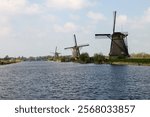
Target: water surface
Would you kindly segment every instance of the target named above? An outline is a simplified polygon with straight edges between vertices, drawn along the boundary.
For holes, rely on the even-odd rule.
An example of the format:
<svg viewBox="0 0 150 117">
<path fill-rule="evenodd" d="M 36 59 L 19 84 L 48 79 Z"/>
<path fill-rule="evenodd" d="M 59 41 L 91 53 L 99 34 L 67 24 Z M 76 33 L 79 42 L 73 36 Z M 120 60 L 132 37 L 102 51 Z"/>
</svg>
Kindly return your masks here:
<svg viewBox="0 0 150 117">
<path fill-rule="evenodd" d="M 10 65 L 0 66 L 0 99 L 53 99 L 51 100 L 59 99 L 90 99 L 94 100 L 109 99 L 150 99 L 150 67 L 146 66 L 137 66 L 113 65 L 109 65 L 101 64 L 103 65 L 87 64 L 67 63 L 49 62 L 21 62 L 23 63 L 12 64 Z"/>
</svg>

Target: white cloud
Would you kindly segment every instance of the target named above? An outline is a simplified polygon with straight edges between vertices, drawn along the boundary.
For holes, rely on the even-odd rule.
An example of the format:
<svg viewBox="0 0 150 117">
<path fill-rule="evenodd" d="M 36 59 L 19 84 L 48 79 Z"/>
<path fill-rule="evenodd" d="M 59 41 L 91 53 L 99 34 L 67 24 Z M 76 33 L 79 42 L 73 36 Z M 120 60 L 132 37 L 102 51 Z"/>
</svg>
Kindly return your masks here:
<svg viewBox="0 0 150 117">
<path fill-rule="evenodd" d="M 41 10 L 39 5 L 37 4 L 31 4 L 26 0 L 0 0 L 0 13 L 11 16 L 12 15 L 16 15 L 24 13 L 29 14 L 36 14 L 40 12 Z"/>
<path fill-rule="evenodd" d="M 26 4 L 26 0 L 0 0 L 0 12 L 4 13 L 13 14 L 11 13 L 16 13 L 20 12 L 20 10 L 24 8 Z"/>
<path fill-rule="evenodd" d="M 80 18 L 80 16 L 78 15 L 71 14 L 70 17 L 73 21 L 74 20 L 78 21 Z"/>
<path fill-rule="evenodd" d="M 3 25 L 8 24 L 9 20 L 10 20 L 7 16 L 1 15 L 0 18 L 0 27 Z"/>
<path fill-rule="evenodd" d="M 130 19 L 128 23 L 128 24 L 130 28 L 135 30 L 136 28 L 136 30 L 141 29 L 145 28 L 144 27 L 143 21 L 139 18 L 138 19 L 136 18 L 132 19 Z"/>
<path fill-rule="evenodd" d="M 42 18 L 46 21 L 50 22 L 51 23 L 55 23 L 60 19 L 58 17 L 52 14 L 47 14 L 49 15 L 43 15 Z"/>
<path fill-rule="evenodd" d="M 25 11 L 25 13 L 30 14 L 37 14 L 41 12 L 42 11 L 39 5 L 37 4 L 33 4 L 29 6 L 26 6 Z"/>
<path fill-rule="evenodd" d="M 9 36 L 11 31 L 13 31 L 11 29 L 10 18 L 4 15 L 0 15 L 0 38 L 8 37 Z"/>
<path fill-rule="evenodd" d="M 145 10 L 144 14 L 142 16 L 134 18 L 135 19 L 130 19 L 129 22 L 130 27 L 133 29 L 138 29 L 142 30 L 149 26 L 150 24 L 150 8 L 146 9 L 148 10 Z"/>
<path fill-rule="evenodd" d="M 59 9 L 65 9 L 78 10 L 83 8 L 89 6 L 89 2 L 86 0 L 47 0 L 47 3 L 46 3 L 48 7 Z"/>
<path fill-rule="evenodd" d="M 91 11 L 90 10 L 87 14 L 87 16 L 95 22 L 102 20 L 105 20 L 106 19 L 103 14 Z"/>
<path fill-rule="evenodd" d="M 32 14 L 39 13 L 40 11 L 40 6 L 37 4 L 31 4 L 26 0 L 0 0 L 0 15 L 1 13 L 0 18 L 0 27 L 6 27 L 4 26 L 9 27 L 7 26 L 11 24 L 11 19 L 17 15 L 24 14 Z M 5 28 L 4 28 L 5 30 L 7 29 Z"/>
<path fill-rule="evenodd" d="M 85 26 L 82 26 L 81 29 L 82 33 L 89 34 L 91 33 L 93 29 L 93 25 L 89 24 Z"/>
<path fill-rule="evenodd" d="M 78 30 L 80 28 L 78 26 L 71 22 L 68 22 L 63 25 L 64 26 L 56 25 L 54 26 L 54 30 L 57 32 L 73 32 Z"/>
<path fill-rule="evenodd" d="M 143 22 L 148 23 L 150 23 L 150 6 L 145 12 L 145 14 L 143 18 Z"/>
<path fill-rule="evenodd" d="M 9 36 L 9 34 L 10 34 L 12 30 L 11 31 L 11 27 L 7 26 L 3 26 L 5 27 L 0 27 L 0 35 L 1 39 L 3 36 L 3 38 Z"/>
<path fill-rule="evenodd" d="M 38 5 L 36 4 L 30 4 L 26 1 L 28 0 L 0 0 L 0 15 L 1 13 L 0 18 L 0 37 L 5 37 L 3 36 L 11 35 L 12 28 L 11 21 L 14 18 L 12 17 L 16 17 L 16 15 L 25 14 L 34 14 L 39 12 L 40 10 L 38 9 L 40 9 Z"/>
<path fill-rule="evenodd" d="M 123 25 L 127 23 L 127 19 L 128 19 L 126 15 L 119 15 L 117 18 L 117 25 L 120 25 L 118 26 Z"/>
</svg>

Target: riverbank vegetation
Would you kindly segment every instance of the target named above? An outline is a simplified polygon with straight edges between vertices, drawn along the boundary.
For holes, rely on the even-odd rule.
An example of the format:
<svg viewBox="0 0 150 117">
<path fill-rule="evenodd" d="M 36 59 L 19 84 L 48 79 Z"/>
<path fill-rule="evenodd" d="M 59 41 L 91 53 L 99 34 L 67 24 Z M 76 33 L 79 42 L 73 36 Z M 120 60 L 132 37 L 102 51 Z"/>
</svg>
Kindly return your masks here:
<svg viewBox="0 0 150 117">
<path fill-rule="evenodd" d="M 135 53 L 129 55 L 131 56 L 127 58 L 121 57 L 111 57 L 111 58 L 107 56 L 105 56 L 101 53 L 96 53 L 92 56 L 91 56 L 87 53 L 82 53 L 78 58 L 74 58 L 71 56 L 61 56 L 57 57 L 49 56 L 30 57 L 26 58 L 28 57 L 16 57 L 18 58 L 13 57 L 9 57 L 8 55 L 3 58 L 0 58 L 0 65 L 4 65 L 8 64 L 17 63 L 23 61 L 49 61 L 66 62 L 74 62 L 84 64 L 92 63 L 97 64 L 108 64 L 125 65 L 145 65 L 150 66 L 150 54 L 144 53 L 139 53 L 135 54 Z"/>
<path fill-rule="evenodd" d="M 0 58 L 0 65 L 4 65 L 8 64 L 17 63 L 22 61 L 21 58 L 19 58 L 9 57 L 7 54 L 4 58 Z"/>
<path fill-rule="evenodd" d="M 123 65 L 146 65 L 150 66 L 150 55 L 145 53 L 143 53 L 131 54 L 131 56 L 127 58 L 121 57 L 111 57 L 105 56 L 101 53 L 97 54 L 99 53 L 95 53 L 94 56 L 90 57 L 88 53 L 82 53 L 79 58 L 75 59 L 70 56 L 62 56 L 56 59 L 55 61 L 64 62 L 75 62 L 83 64 L 91 63 L 98 64 L 108 64 Z"/>
<path fill-rule="evenodd" d="M 150 66 L 150 58 L 128 58 L 124 59 L 109 59 L 109 64 L 113 64 L 124 65 L 146 65 Z"/>
</svg>

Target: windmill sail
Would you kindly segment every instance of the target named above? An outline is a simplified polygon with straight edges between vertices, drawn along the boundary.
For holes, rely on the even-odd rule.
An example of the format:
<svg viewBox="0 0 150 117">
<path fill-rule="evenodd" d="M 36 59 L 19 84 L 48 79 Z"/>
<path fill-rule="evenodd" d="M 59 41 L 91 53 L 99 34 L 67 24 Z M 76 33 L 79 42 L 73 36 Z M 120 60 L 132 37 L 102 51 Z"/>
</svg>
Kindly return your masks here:
<svg viewBox="0 0 150 117">
<path fill-rule="evenodd" d="M 111 44 L 109 56 L 113 56 L 111 57 L 115 56 L 119 57 L 120 56 L 129 57 L 128 49 L 127 44 L 126 42 L 125 44 L 125 39 L 126 39 L 128 35 L 127 33 L 115 32 L 116 18 L 116 13 L 117 13 L 115 10 L 114 15 L 113 30 L 113 34 L 95 34 L 95 37 L 98 38 L 104 38 L 102 39 L 106 38 L 110 38 L 111 40 Z"/>
<path fill-rule="evenodd" d="M 65 47 L 67 48 L 63 48 L 66 49 L 73 49 L 75 47 Z"/>
<path fill-rule="evenodd" d="M 78 46 L 79 48 L 87 46 L 89 46 L 89 44 L 83 44 L 85 45 L 80 45 Z"/>
<path fill-rule="evenodd" d="M 59 57 L 59 54 L 62 54 L 57 52 L 57 51 L 57 47 L 56 45 L 55 52 L 50 52 L 54 54 L 54 57 L 55 59 Z"/>
<path fill-rule="evenodd" d="M 79 45 L 78 47 L 77 43 L 76 36 L 74 33 L 74 39 L 75 45 L 74 46 L 65 48 L 66 49 L 72 49 L 72 55 L 75 59 L 79 58 L 80 54 L 80 48 L 82 47 L 89 46 L 89 44 Z"/>
<path fill-rule="evenodd" d="M 76 47 L 77 45 L 76 35 L 74 33 L 74 37 L 75 45 Z"/>
<path fill-rule="evenodd" d="M 110 38 L 111 38 L 111 34 L 95 34 L 95 37 L 99 39 Z"/>
<path fill-rule="evenodd" d="M 114 11 L 114 21 L 113 30 L 113 34 L 115 31 L 116 19 L 116 11 Z"/>
</svg>

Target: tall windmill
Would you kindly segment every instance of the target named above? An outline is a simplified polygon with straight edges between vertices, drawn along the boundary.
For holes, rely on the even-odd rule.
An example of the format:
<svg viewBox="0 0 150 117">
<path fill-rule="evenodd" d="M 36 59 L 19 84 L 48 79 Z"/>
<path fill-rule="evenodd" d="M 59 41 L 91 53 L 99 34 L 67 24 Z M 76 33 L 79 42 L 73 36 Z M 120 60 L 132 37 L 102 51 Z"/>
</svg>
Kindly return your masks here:
<svg viewBox="0 0 150 117">
<path fill-rule="evenodd" d="M 79 59 L 80 54 L 80 50 L 82 47 L 89 46 L 89 44 L 79 45 L 78 47 L 77 43 L 76 36 L 74 33 L 74 39 L 75 45 L 72 47 L 68 47 L 64 49 L 72 49 L 72 54 L 73 58 L 77 59 L 78 57 Z"/>
<path fill-rule="evenodd" d="M 128 49 L 127 40 L 128 33 L 120 32 L 115 32 L 116 18 L 116 11 L 114 11 L 114 20 L 113 29 L 113 33 L 111 34 L 95 34 L 95 37 L 98 38 L 107 38 L 111 39 L 111 44 L 109 56 L 112 57 L 129 57 Z"/>
<path fill-rule="evenodd" d="M 54 59 L 56 59 L 60 56 L 58 55 L 62 53 L 58 53 L 57 51 L 57 47 L 56 45 L 55 52 L 50 52 L 54 54 Z"/>
</svg>

